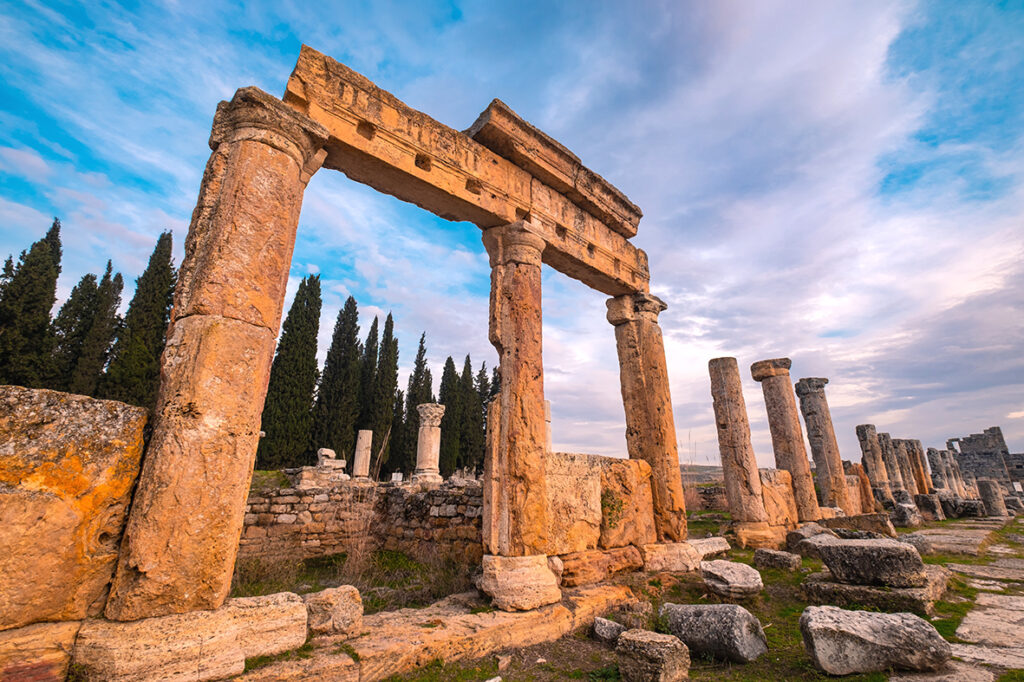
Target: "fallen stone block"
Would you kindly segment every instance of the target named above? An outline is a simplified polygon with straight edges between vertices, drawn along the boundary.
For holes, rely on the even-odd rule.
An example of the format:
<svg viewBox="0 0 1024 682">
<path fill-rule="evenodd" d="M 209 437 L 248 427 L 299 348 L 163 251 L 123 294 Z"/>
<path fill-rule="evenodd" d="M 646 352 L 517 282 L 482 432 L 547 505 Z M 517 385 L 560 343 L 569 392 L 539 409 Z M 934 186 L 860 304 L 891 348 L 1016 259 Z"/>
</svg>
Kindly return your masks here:
<svg viewBox="0 0 1024 682">
<path fill-rule="evenodd" d="M 938 521 L 945 520 L 945 515 L 943 511 L 941 500 L 937 494 L 919 494 L 914 497 L 915 503 L 923 518 L 928 521 Z"/>
<path fill-rule="evenodd" d="M 686 541 L 697 551 L 702 560 L 708 557 L 728 552 L 731 548 L 725 537 L 718 536 L 707 538 L 690 540 Z"/>
<path fill-rule="evenodd" d="M 330 634 L 357 635 L 362 627 L 363 607 L 359 590 L 353 586 L 341 586 L 301 596 L 306 606 L 308 617 L 308 629 L 313 635 Z"/>
<path fill-rule="evenodd" d="M 731 599 L 745 599 L 759 594 L 764 588 L 760 573 L 755 569 L 743 563 L 720 560 L 700 562 L 700 573 L 708 590 L 720 596 Z"/>
<path fill-rule="evenodd" d="M 562 562 L 562 570 L 560 576 L 561 584 L 570 587 L 601 582 L 609 578 L 611 574 L 625 570 L 637 570 L 644 566 L 639 550 L 631 546 L 607 550 L 592 550 L 564 555 L 560 558 Z"/>
<path fill-rule="evenodd" d="M 765 548 L 778 549 L 786 546 L 786 537 L 787 529 L 782 526 L 771 526 L 764 522 L 734 522 L 731 526 L 731 531 L 735 536 L 737 544 L 743 548 Z"/>
<path fill-rule="evenodd" d="M 906 528 L 915 528 L 920 526 L 925 522 L 915 505 L 907 503 L 897 503 L 889 512 L 891 520 L 894 526 Z"/>
<path fill-rule="evenodd" d="M 843 675 L 891 670 L 933 671 L 943 668 L 951 658 L 952 651 L 950 646 L 931 625 L 916 615 L 905 613 L 895 614 L 845 610 L 830 606 L 808 606 L 800 617 L 800 626 L 805 648 L 816 666 L 828 674 Z"/>
<path fill-rule="evenodd" d="M 926 555 L 934 553 L 934 547 L 932 542 L 927 535 L 915 533 L 909 533 L 897 537 L 898 541 L 912 545 L 917 550 L 920 555 Z"/>
<path fill-rule="evenodd" d="M 598 617 L 594 619 L 593 630 L 595 638 L 606 643 L 615 643 L 623 632 L 627 629 L 624 625 L 608 619 Z"/>
<path fill-rule="evenodd" d="M 841 528 L 873 532 L 889 537 L 896 537 L 896 532 L 888 513 L 882 512 L 880 513 L 867 513 L 832 519 L 823 520 L 821 524 L 827 528 L 834 530 Z"/>
<path fill-rule="evenodd" d="M 696 654 L 742 663 L 753 661 L 767 651 L 767 641 L 761 624 L 750 612 L 738 605 L 726 604 L 700 605 L 683 605 L 667 603 L 662 606 L 660 614 L 667 622 L 669 631 L 685 643 L 690 650 Z"/>
<path fill-rule="evenodd" d="M 690 659 L 687 646 L 675 636 L 656 633 L 646 630 L 635 629 L 624 632 L 619 636 L 616 651 L 619 656 L 619 669 L 624 682 L 675 682 L 688 678 Z"/>
<path fill-rule="evenodd" d="M 818 550 L 823 561 L 837 581 L 857 585 L 877 585 L 895 587 L 919 587 L 925 585 L 927 581 L 922 560 L 916 549 L 908 544 L 887 539 L 883 540 L 837 540 L 819 545 Z"/>
<path fill-rule="evenodd" d="M 772 568 L 793 571 L 799 570 L 802 565 L 802 559 L 799 555 L 792 553 L 783 551 L 767 549 L 756 549 L 754 555 L 754 565 L 758 568 Z"/>
<path fill-rule="evenodd" d="M 0 680 L 7 682 L 37 682 L 64 680 L 68 673 L 73 645 L 82 621 L 66 621 L 57 623 L 39 623 L 0 632 Z"/>
<path fill-rule="evenodd" d="M 640 548 L 645 571 L 652 572 L 666 571 L 671 572 L 692 572 L 697 570 L 701 560 L 699 552 L 688 542 L 678 543 L 660 543 L 644 545 Z"/>
<path fill-rule="evenodd" d="M 942 598 L 952 573 L 942 566 L 925 565 L 926 583 L 923 587 L 909 587 L 903 588 L 848 584 L 836 582 L 830 572 L 812 573 L 805 578 L 800 588 L 808 602 L 813 604 L 858 607 L 874 607 L 884 611 L 903 611 L 910 612 L 923 616 L 933 616 L 935 602 Z"/>
<path fill-rule="evenodd" d="M 485 555 L 482 560 L 483 572 L 477 582 L 477 587 L 491 597 L 495 607 L 505 611 L 524 611 L 557 602 L 562 598 L 556 575 L 549 569 L 546 555 L 534 555 L 522 557 L 508 557 Z"/>
<path fill-rule="evenodd" d="M 834 542 L 838 540 L 833 532 L 828 534 L 822 533 L 800 541 L 795 545 L 794 552 L 804 557 L 819 559 L 821 558 L 820 549 L 822 545 Z"/>
<path fill-rule="evenodd" d="M 786 545 L 789 551 L 796 551 L 798 545 L 805 540 L 822 534 L 837 537 L 835 533 L 829 529 L 815 522 L 810 522 L 804 524 L 798 528 L 788 531 L 786 535 Z"/>
</svg>

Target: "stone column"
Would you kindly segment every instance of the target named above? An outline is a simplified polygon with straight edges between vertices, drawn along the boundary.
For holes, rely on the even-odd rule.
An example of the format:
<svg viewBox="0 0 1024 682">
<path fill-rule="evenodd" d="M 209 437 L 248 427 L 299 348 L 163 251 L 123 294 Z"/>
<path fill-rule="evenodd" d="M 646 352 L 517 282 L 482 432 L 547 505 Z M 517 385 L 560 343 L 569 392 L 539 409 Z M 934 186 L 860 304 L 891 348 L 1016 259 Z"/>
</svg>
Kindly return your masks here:
<svg viewBox="0 0 1024 682">
<path fill-rule="evenodd" d="M 930 477 L 928 473 L 928 464 L 926 460 L 925 450 L 921 441 L 916 439 L 908 439 L 906 442 L 910 454 L 916 480 L 921 494 L 929 494 L 933 491 L 934 487 L 931 483 Z"/>
<path fill-rule="evenodd" d="M 1009 516 L 1005 504 L 1004 493 L 1002 487 L 996 480 L 983 478 L 976 481 L 978 490 L 988 516 L 999 517 L 1004 517 Z"/>
<path fill-rule="evenodd" d="M 890 434 L 886 433 L 879 433 L 878 438 L 886 470 L 890 483 L 890 487 L 897 502 L 906 502 L 906 492 L 895 450 Z M 896 494 L 902 491 L 902 495 Z"/>
<path fill-rule="evenodd" d="M 230 103 L 219 103 L 209 142 L 212 149 L 185 244 L 185 255 L 179 271 L 171 320 L 161 361 L 161 384 L 151 421 L 153 428 L 120 551 L 119 562 L 105 613 L 112 620 L 132 620 L 221 606 L 229 592 L 259 435 L 261 416 L 281 315 L 304 188 L 324 159 L 327 133 L 321 126 L 255 87 L 238 90 Z"/>
<path fill-rule="evenodd" d="M 817 477 L 824 506 L 841 507 L 848 516 L 857 514 L 858 510 L 851 502 L 846 484 L 845 474 L 824 389 L 828 382 L 828 378 L 802 378 L 796 383 L 795 390 L 799 399 L 813 458 L 816 465 Z"/>
<path fill-rule="evenodd" d="M 949 479 L 952 483 L 953 488 L 956 494 L 963 499 L 968 499 L 968 494 L 966 488 L 958 463 L 952 450 L 947 450 L 943 451 Z"/>
<path fill-rule="evenodd" d="M 927 450 L 927 455 L 929 466 L 931 470 L 932 484 L 934 488 L 948 490 L 952 492 L 952 489 L 947 477 L 944 464 L 939 450 L 929 447 Z"/>
<path fill-rule="evenodd" d="M 815 521 L 822 518 L 814 488 L 807 456 L 793 387 L 791 383 L 789 369 L 792 363 L 788 357 L 755 362 L 751 367 L 752 376 L 757 381 L 761 381 L 777 467 L 791 473 L 793 491 L 800 521 Z"/>
<path fill-rule="evenodd" d="M 917 484 L 913 469 L 910 452 L 905 439 L 892 439 L 892 444 L 894 452 L 896 463 L 899 469 L 904 488 L 912 497 L 920 493 Z"/>
<path fill-rule="evenodd" d="M 484 230 L 483 238 L 492 269 L 491 280 L 489 339 L 498 351 L 501 386 L 497 418 L 497 461 L 493 469 L 497 484 L 491 508 L 483 513 L 496 515 L 496 532 L 491 539 L 490 554 L 515 557 L 546 554 L 549 530 L 545 473 L 546 451 L 542 349 L 541 255 L 545 244 L 542 238 L 532 232 L 529 223 L 522 221 Z"/>
<path fill-rule="evenodd" d="M 869 424 L 863 424 L 856 427 L 856 431 L 862 453 L 862 462 L 871 483 L 874 497 L 882 506 L 887 508 L 894 504 L 894 500 L 875 425 Z"/>
<path fill-rule="evenodd" d="M 865 514 L 869 514 L 874 512 L 876 499 L 868 476 L 865 469 L 861 463 L 849 463 L 848 474 L 857 477 L 861 501 L 861 506 L 860 513 Z"/>
<path fill-rule="evenodd" d="M 751 444 L 750 431 L 737 361 L 732 356 L 709 360 L 709 367 L 713 403 L 724 482 L 730 512 L 734 521 L 742 523 L 758 523 L 767 526 L 770 520 L 765 509 L 761 483 L 754 451 Z"/>
<path fill-rule="evenodd" d="M 371 457 L 373 430 L 359 430 L 357 434 L 357 439 L 353 461 L 353 478 L 368 478 L 369 474 Z"/>
<path fill-rule="evenodd" d="M 670 390 L 662 335 L 657 316 L 668 306 L 657 297 L 644 293 L 621 295 L 607 301 L 607 319 L 614 326 L 620 371 L 620 384 L 625 412 L 627 449 L 630 458 L 644 460 L 651 466 L 653 502 L 657 535 L 660 542 L 681 542 L 687 539 L 686 515 Z"/>
<path fill-rule="evenodd" d="M 431 403 L 418 405 L 419 423 L 416 468 L 412 478 L 413 482 L 440 483 L 444 480 L 439 471 L 439 455 L 441 435 L 440 424 L 445 411 L 445 405 Z"/>
</svg>

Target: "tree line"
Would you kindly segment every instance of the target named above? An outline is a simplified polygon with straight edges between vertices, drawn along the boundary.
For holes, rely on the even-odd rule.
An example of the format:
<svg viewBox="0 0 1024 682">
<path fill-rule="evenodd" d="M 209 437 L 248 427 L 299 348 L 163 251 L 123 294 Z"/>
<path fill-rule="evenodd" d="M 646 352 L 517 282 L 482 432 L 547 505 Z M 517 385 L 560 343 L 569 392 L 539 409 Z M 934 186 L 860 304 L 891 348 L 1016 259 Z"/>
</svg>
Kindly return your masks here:
<svg viewBox="0 0 1024 682">
<path fill-rule="evenodd" d="M 314 464 L 318 448 L 329 448 L 351 462 L 358 430 L 373 430 L 372 466 L 384 476 L 394 472 L 410 473 L 415 469 L 420 404 L 438 402 L 447 406 L 441 424 L 440 468 L 443 476 L 462 468 L 479 469 L 484 461 L 486 406 L 499 390 L 497 370 L 489 374 L 485 362 L 475 372 L 468 354 L 459 373 L 451 356 L 445 361 L 437 396 L 433 391 L 433 378 L 426 359 L 426 334 L 421 334 L 412 370 L 404 391 L 398 388 L 399 347 L 392 315 L 388 313 L 381 331 L 379 318 L 374 317 L 364 341 L 360 335 L 357 300 L 349 296 L 337 317 L 323 367 L 319 368 L 316 357 L 322 300 L 319 274 L 303 277 L 284 321 L 271 371 L 261 427 L 264 433 L 257 452 L 257 468 L 278 469 Z"/>
<path fill-rule="evenodd" d="M 152 409 L 159 382 L 160 355 L 163 351 L 176 278 L 172 257 L 172 233 L 161 233 L 143 274 L 136 281 L 136 290 L 123 318 L 118 313 L 124 281 L 108 259 L 102 275 L 87 273 L 77 283 L 55 317 L 51 317 L 62 263 L 61 222 L 56 217 L 45 235 L 20 254 L 17 261 L 9 255 L 0 274 L 0 383 L 57 390 L 106 399 L 113 399 Z"/>
</svg>

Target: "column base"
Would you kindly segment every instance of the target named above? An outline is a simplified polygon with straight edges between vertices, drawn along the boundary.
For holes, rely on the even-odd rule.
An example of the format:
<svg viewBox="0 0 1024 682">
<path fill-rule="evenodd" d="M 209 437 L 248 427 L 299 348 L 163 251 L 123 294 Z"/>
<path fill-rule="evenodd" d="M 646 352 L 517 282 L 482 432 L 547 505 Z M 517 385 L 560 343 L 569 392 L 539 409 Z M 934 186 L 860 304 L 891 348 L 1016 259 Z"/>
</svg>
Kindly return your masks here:
<svg viewBox="0 0 1024 682">
<path fill-rule="evenodd" d="M 483 574 L 477 580 L 477 587 L 492 598 L 493 606 L 504 611 L 523 611 L 532 610 L 562 600 L 558 577 L 550 570 L 547 555 L 534 555 L 518 557 L 507 557 L 491 555 L 485 555 L 482 559 Z"/>
<path fill-rule="evenodd" d="M 418 471 L 413 473 L 411 478 L 412 482 L 417 483 L 439 484 L 443 482 L 443 478 L 437 471 L 428 471 L 420 472 Z"/>
</svg>

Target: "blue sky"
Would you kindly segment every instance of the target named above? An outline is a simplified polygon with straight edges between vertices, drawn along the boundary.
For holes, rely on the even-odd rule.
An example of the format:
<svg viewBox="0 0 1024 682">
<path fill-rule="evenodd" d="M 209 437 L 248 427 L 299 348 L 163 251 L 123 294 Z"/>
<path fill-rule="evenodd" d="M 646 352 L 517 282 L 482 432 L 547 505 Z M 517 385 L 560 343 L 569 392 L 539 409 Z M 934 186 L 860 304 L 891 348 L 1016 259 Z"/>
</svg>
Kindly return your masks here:
<svg viewBox="0 0 1024 682">
<path fill-rule="evenodd" d="M 333 56 L 447 125 L 464 130 L 495 96 L 570 148 L 644 209 L 636 244 L 650 253 L 653 290 L 671 305 L 662 316 L 682 460 L 718 462 L 706 361 L 727 354 L 740 359 L 757 456 L 764 466 L 773 461 L 759 386 L 748 377 L 752 361 L 789 355 L 795 377 L 824 375 L 844 459 L 859 457 L 853 426 L 865 422 L 929 445 L 1000 423 L 1014 451 L 1024 449 L 1024 8 L 1022 2 L 750 2 L 433 3 L 241 3 L 4 3 L 0 15 L 0 257 L 23 250 L 58 214 L 64 223 L 65 265 L 59 288 L 63 297 L 84 272 L 100 270 L 108 257 L 130 282 L 140 274 L 159 231 L 174 230 L 178 260 L 204 166 L 212 111 L 237 88 L 254 84 L 279 97 L 303 42 Z M 364 331 L 373 315 L 394 311 L 405 374 L 423 330 L 436 377 L 447 354 L 494 363 L 486 335 L 488 270 L 477 227 L 444 221 L 324 170 L 307 189 L 292 272 L 292 288 L 305 273 L 320 272 L 325 294 L 320 346 L 326 346 L 337 309 L 350 293 L 360 302 Z M 546 389 L 553 404 L 555 448 L 609 454 L 625 452 L 613 332 L 604 319 L 604 297 L 552 271 L 544 277 Z"/>
</svg>

